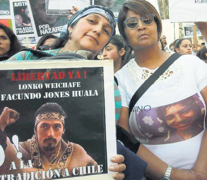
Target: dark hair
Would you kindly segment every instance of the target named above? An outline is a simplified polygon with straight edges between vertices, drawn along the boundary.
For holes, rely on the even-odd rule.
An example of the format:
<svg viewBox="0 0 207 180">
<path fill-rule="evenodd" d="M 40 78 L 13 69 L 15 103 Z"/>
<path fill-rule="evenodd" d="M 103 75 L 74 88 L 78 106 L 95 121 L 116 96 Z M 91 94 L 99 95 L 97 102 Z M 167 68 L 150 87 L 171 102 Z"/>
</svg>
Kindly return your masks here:
<svg viewBox="0 0 207 180">
<path fill-rule="evenodd" d="M 89 9 L 96 8 L 98 8 L 104 10 L 111 18 L 111 23 L 110 21 L 112 28 L 113 30 L 114 28 L 114 31 L 112 35 L 112 36 L 115 35 L 116 24 L 113 12 L 108 8 L 103 6 L 95 5 L 91 5 L 87 7 L 86 7 L 83 9 L 76 12 L 69 20 L 67 24 L 66 32 L 61 32 L 60 36 L 57 40 L 52 47 L 54 49 L 55 49 L 59 48 L 64 47 L 67 42 L 69 38 L 69 34 L 68 27 L 72 27 L 76 25 L 79 20 L 88 15 L 90 14 L 87 14 L 78 18 L 77 17 L 82 14 Z M 94 13 L 96 13 L 95 11 Z"/>
<path fill-rule="evenodd" d="M 36 117 L 40 114 L 42 114 L 48 112 L 54 112 L 58 113 L 66 118 L 67 116 L 65 112 L 59 104 L 50 102 L 49 103 L 43 104 L 35 113 L 35 117 Z"/>
<path fill-rule="evenodd" d="M 17 53 L 21 50 L 21 45 L 17 37 L 11 29 L 4 25 L 0 23 L 0 29 L 3 29 L 5 33 L 6 33 L 10 40 L 10 49 L 7 53 L 8 56 L 10 57 Z"/>
<path fill-rule="evenodd" d="M 207 60 L 207 55 L 206 57 L 207 50 L 206 46 L 202 46 L 204 47 L 196 53 L 196 56 L 205 61 Z"/>
<path fill-rule="evenodd" d="M 176 49 L 177 47 L 179 49 L 182 42 L 182 41 L 187 40 L 189 40 L 191 42 L 188 38 L 184 38 L 177 40 L 175 43 L 174 47 L 174 51 L 177 52 Z"/>
<path fill-rule="evenodd" d="M 116 35 L 112 37 L 109 43 L 110 43 L 116 46 L 119 52 L 123 47 L 125 49 L 125 53 L 122 57 L 121 67 L 125 65 L 129 60 L 129 55 L 130 57 L 131 51 L 132 51 L 130 47 L 128 46 L 127 45 L 124 41 L 125 40 L 121 37 L 123 36 L 117 35 Z"/>
<path fill-rule="evenodd" d="M 161 44 L 161 50 L 164 51 L 165 51 L 163 43 L 161 40 L 162 39 L 159 40 Z"/>
<path fill-rule="evenodd" d="M 43 50 L 39 47 L 43 45 L 46 40 L 51 38 L 55 39 L 59 38 L 58 37 L 52 34 L 49 34 L 42 36 L 39 40 L 36 46 L 37 51 L 38 50 Z"/>
<path fill-rule="evenodd" d="M 155 21 L 157 25 L 158 37 L 158 41 L 162 32 L 162 26 L 161 19 L 157 11 L 153 5 L 147 1 L 145 0 L 134 0 L 132 1 L 128 1 L 124 3 L 120 11 L 119 10 L 118 21 L 118 26 L 120 34 L 121 34 L 125 41 L 127 41 L 127 38 L 125 34 L 125 30 L 124 21 L 126 20 L 126 16 L 128 11 L 129 10 L 133 11 L 141 16 L 144 16 L 150 14 L 155 14 Z"/>
</svg>

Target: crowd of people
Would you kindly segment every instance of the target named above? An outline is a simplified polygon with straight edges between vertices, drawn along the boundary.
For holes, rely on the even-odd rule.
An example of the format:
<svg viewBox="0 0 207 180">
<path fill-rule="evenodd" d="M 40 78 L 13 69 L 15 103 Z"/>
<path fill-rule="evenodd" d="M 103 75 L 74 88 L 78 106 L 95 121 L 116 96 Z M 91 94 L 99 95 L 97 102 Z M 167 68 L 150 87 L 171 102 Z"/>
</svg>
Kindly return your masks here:
<svg viewBox="0 0 207 180">
<path fill-rule="evenodd" d="M 118 173 L 113 175 L 113 179 L 133 179 L 152 180 L 156 179 L 181 180 L 207 180 L 207 144 L 206 119 L 207 87 L 207 67 L 206 63 L 207 57 L 207 50 L 205 45 L 200 48 L 193 46 L 191 41 L 187 38 L 177 39 L 168 46 L 166 36 L 162 34 L 162 21 L 157 11 L 153 5 L 147 1 L 144 0 L 126 1 L 122 6 L 118 16 L 118 26 L 120 35 L 115 31 L 116 27 L 113 12 L 109 9 L 102 6 L 92 5 L 76 12 L 69 19 L 59 38 L 51 34 L 42 37 L 37 44 L 36 50 L 46 52 L 54 56 L 65 53 L 75 53 L 81 56 L 86 60 L 104 60 L 113 59 L 115 76 L 117 81 L 114 85 L 115 95 L 116 123 L 127 131 L 129 135 L 135 138 L 139 145 L 133 152 L 122 145 L 118 142 L 117 151 L 121 154 L 111 159 L 119 165 L 111 166 L 110 170 Z M 31 51 L 21 51 L 21 46 L 12 30 L 5 26 L 0 24 L 0 59 L 6 63 L 12 61 L 35 60 L 40 58 Z M 130 103 L 137 90 L 174 54 L 180 54 L 176 61 L 161 75 L 157 79 L 144 93 L 136 103 L 131 112 L 130 109 Z M 7 125 L 19 119 L 16 117 L 5 117 L 5 111 L 0 116 L 0 134 L 4 134 L 5 123 Z M 195 23 L 201 32 L 205 42 L 207 38 L 207 23 L 203 22 L 197 22 Z M 148 109 L 141 109 L 147 105 Z M 126 150 L 128 153 L 121 153 Z"/>
</svg>

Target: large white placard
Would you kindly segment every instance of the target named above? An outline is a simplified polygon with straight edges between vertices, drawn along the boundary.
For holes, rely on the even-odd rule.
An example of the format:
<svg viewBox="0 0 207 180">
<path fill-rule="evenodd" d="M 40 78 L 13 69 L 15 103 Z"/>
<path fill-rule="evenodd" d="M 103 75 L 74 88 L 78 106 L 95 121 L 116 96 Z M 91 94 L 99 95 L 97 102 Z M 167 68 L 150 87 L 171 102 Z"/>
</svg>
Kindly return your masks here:
<svg viewBox="0 0 207 180">
<path fill-rule="evenodd" d="M 112 60 L 104 61 L 77 61 L 59 60 L 57 61 L 41 61 L 1 63 L 0 107 L 6 110 L 3 115 L 7 115 L 6 119 L 9 123 L 14 117 L 16 122 L 12 124 L 7 123 L 7 131 L 2 130 L 2 119 L 1 117 L 0 130 L 0 179 L 15 180 L 38 180 L 63 178 L 68 179 L 70 178 L 80 180 L 113 180 L 112 173 L 107 169 L 111 165 L 110 158 L 116 154 L 116 143 L 114 93 L 113 64 Z M 47 142 L 54 147 L 45 149 Z M 41 132 L 48 133 L 43 135 Z M 0 114 L 2 116 L 2 110 Z"/>
<path fill-rule="evenodd" d="M 169 0 L 169 4 L 170 18 L 171 22 L 192 22 L 207 21 L 207 0 Z"/>
</svg>

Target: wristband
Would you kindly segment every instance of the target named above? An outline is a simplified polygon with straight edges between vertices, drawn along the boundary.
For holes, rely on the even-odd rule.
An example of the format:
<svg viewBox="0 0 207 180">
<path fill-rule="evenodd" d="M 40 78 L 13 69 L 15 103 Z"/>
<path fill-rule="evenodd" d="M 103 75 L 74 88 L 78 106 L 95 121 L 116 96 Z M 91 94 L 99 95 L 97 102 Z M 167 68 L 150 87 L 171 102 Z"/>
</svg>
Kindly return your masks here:
<svg viewBox="0 0 207 180">
<path fill-rule="evenodd" d="M 170 180 L 170 178 L 171 172 L 173 167 L 169 165 L 168 166 L 166 170 L 164 175 L 161 180 Z"/>
</svg>

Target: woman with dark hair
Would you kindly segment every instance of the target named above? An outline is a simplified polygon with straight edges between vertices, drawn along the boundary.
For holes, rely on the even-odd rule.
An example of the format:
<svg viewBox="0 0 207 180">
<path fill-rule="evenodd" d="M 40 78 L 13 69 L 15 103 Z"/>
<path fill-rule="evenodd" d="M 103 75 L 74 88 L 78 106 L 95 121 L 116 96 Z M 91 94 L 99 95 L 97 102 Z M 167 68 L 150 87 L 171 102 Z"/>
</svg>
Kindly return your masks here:
<svg viewBox="0 0 207 180">
<path fill-rule="evenodd" d="M 79 11 L 70 18 L 67 25 L 67 31 L 59 38 L 58 38 L 53 47 L 51 47 L 55 49 L 44 51 L 53 55 L 63 54 L 67 53 L 67 55 L 74 53 L 81 56 L 87 60 L 91 60 L 99 53 L 115 34 L 116 23 L 114 17 L 113 12 L 107 8 L 100 6 L 90 6 Z M 136 179 L 140 179 L 145 171 L 147 165 L 145 161 L 136 156 L 133 152 L 129 151 L 126 147 L 122 146 L 121 143 L 117 142 L 117 151 L 125 156 L 125 162 L 127 165 L 126 174 L 126 179 L 133 179 L 130 177 L 135 177 Z M 114 166 L 110 166 L 109 170 L 115 172 L 120 172 L 113 175 L 114 179 L 120 180 L 124 179 L 124 175 L 121 171 L 125 170 L 126 166 L 122 163 L 124 158 L 123 156 L 119 155 L 112 158 L 112 162 L 121 163 Z M 29 51 L 25 51 L 17 54 L 10 58 L 9 61 L 35 60 L 39 58 Z M 115 88 L 115 100 L 120 96 L 119 91 Z M 139 143 L 137 143 L 135 149 L 139 149 Z M 119 114 L 115 117 L 118 119 Z M 133 162 L 130 160 L 133 159 Z M 116 95 L 118 91 L 118 95 Z"/>
<path fill-rule="evenodd" d="M 206 46 L 203 46 L 203 48 L 197 52 L 196 56 L 205 61 L 206 63 L 207 59 L 207 50 Z"/>
<path fill-rule="evenodd" d="M 11 29 L 2 24 L 0 24 L 0 61 L 9 59 L 11 56 L 15 54 L 21 50 L 21 46 L 16 36 Z"/>
<path fill-rule="evenodd" d="M 39 50 L 47 50 L 51 49 L 52 44 L 56 41 L 58 37 L 52 34 L 49 34 L 42 36 L 39 40 L 36 46 L 36 49 Z"/>
<path fill-rule="evenodd" d="M 192 54 L 192 44 L 190 40 L 185 38 L 181 38 L 183 39 L 179 39 L 175 44 L 174 48 L 175 52 L 176 52 L 182 55 L 191 54 Z"/>
<path fill-rule="evenodd" d="M 180 56 L 144 93 L 141 97 L 135 104 L 134 108 L 129 116 L 129 103 L 137 90 L 170 56 L 170 54 L 161 50 L 159 47 L 160 34 L 162 33 L 162 25 L 160 17 L 154 6 L 145 0 L 135 0 L 125 2 L 119 13 L 118 20 L 118 25 L 120 33 L 125 40 L 132 48 L 135 54 L 135 58 L 130 60 L 124 67 L 115 74 L 118 81 L 122 102 L 121 115 L 120 113 L 119 124 L 138 139 L 142 144 L 138 150 L 137 154 L 145 160 L 148 164 L 146 176 L 152 179 L 183 180 L 192 180 L 207 179 L 207 160 L 206 156 L 207 148 L 207 138 L 206 127 L 202 128 L 201 132 L 197 132 L 196 135 L 188 139 L 166 143 L 158 140 L 165 138 L 167 132 L 163 127 L 163 120 L 158 118 L 156 108 L 177 102 L 195 95 L 201 100 L 203 107 L 207 101 L 207 65 L 195 56 L 191 55 Z M 187 113 L 190 109 L 186 108 L 181 108 L 178 113 L 183 114 Z M 205 122 L 205 116 L 202 120 L 199 116 L 195 116 L 195 122 Z M 174 112 L 179 109 L 170 109 Z M 186 123 L 179 126 L 187 126 Z M 178 116 L 176 112 L 175 114 L 171 116 Z M 161 143 L 150 143 L 155 141 Z M 194 129 L 190 129 L 195 132 Z"/>
<path fill-rule="evenodd" d="M 112 59 L 114 60 L 114 73 L 118 71 L 121 67 L 127 63 L 129 55 L 131 54 L 131 50 L 127 46 L 123 39 L 120 35 L 117 35 L 113 36 L 108 44 L 104 47 L 102 55 L 103 60 Z"/>
<path fill-rule="evenodd" d="M 160 49 L 163 51 L 165 51 L 163 43 L 160 39 L 159 42 L 158 41 Z"/>
</svg>

